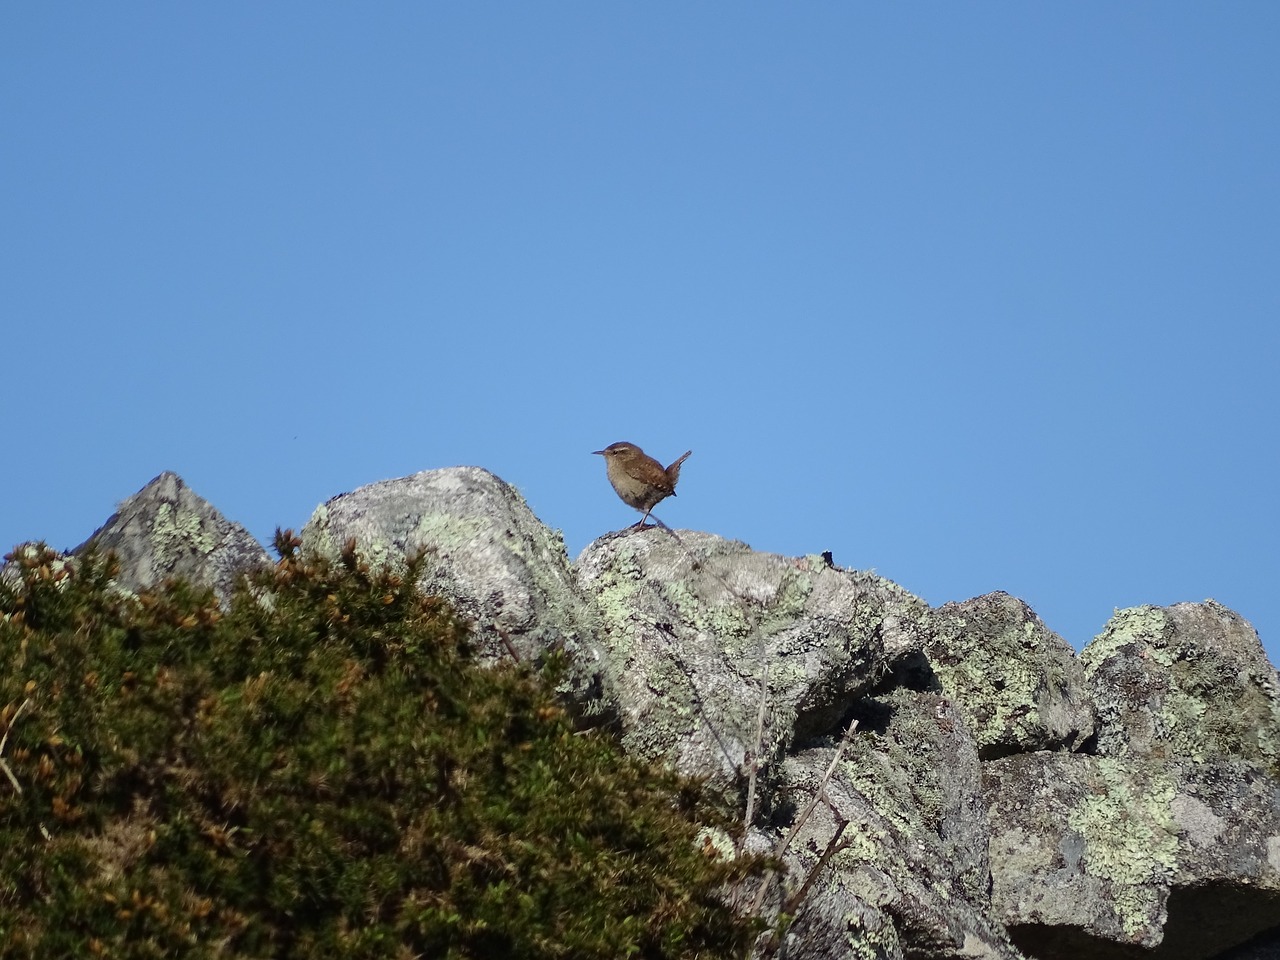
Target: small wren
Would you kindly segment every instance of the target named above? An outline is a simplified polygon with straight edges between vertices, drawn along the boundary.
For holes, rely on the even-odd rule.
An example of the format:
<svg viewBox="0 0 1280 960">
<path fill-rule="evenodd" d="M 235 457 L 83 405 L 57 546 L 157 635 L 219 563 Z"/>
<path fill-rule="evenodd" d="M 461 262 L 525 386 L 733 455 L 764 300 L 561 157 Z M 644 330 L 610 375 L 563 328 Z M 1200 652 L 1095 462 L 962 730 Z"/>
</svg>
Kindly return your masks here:
<svg viewBox="0 0 1280 960">
<path fill-rule="evenodd" d="M 675 488 L 679 478 L 681 464 L 693 451 L 687 451 L 666 468 L 634 444 L 624 441 L 613 443 L 602 450 L 592 452 L 605 457 L 608 478 L 619 497 L 631 507 L 644 512 L 642 519 L 635 526 L 643 529 L 653 508 L 667 497 L 676 495 Z"/>
</svg>

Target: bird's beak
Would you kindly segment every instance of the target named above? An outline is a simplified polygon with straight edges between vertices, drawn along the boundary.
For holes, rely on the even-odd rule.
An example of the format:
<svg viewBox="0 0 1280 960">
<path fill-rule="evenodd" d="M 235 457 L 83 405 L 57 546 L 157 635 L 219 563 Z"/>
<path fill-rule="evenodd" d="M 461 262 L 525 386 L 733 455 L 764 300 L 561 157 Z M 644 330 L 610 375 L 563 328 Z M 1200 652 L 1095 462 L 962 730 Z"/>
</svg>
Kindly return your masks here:
<svg viewBox="0 0 1280 960">
<path fill-rule="evenodd" d="M 598 450 L 596 451 L 592 451 L 593 456 L 594 455 L 604 455 L 606 451 L 602 450 Z"/>
</svg>

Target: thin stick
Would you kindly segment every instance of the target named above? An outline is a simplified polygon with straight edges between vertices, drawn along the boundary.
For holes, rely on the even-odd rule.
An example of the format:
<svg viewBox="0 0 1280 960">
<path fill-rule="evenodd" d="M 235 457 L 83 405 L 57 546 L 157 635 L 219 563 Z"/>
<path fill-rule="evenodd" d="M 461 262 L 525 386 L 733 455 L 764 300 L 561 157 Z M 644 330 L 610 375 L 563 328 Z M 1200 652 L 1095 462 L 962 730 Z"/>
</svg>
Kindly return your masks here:
<svg viewBox="0 0 1280 960">
<path fill-rule="evenodd" d="M 811 800 L 797 817 L 787 836 L 776 845 L 774 853 L 775 857 L 780 859 L 821 801 L 825 798 L 825 789 L 832 776 L 851 737 L 857 726 L 857 721 L 853 721 L 842 737 L 834 755 Z M 768 889 L 768 883 L 762 883 L 757 892 L 751 913 L 758 916 Z M 821 859 L 814 871 L 810 871 L 809 878 L 813 877 L 815 871 L 823 865 Z"/>
<path fill-rule="evenodd" d="M 775 849 L 775 855 L 780 856 L 789 847 L 795 836 L 803 827 L 818 804 L 825 796 L 825 788 L 831 778 L 844 750 L 857 726 L 857 721 L 853 721 L 843 736 L 829 765 L 820 782 L 814 795 L 794 823 L 791 830 L 785 839 Z"/>
<path fill-rule="evenodd" d="M 0 767 L 6 775 L 17 793 L 22 794 L 22 789 L 18 781 L 9 766 L 6 760 L 0 757 Z"/>
<path fill-rule="evenodd" d="M 846 820 L 842 819 L 819 859 L 799 889 L 786 899 L 782 911 L 791 915 L 803 901 L 820 873 L 834 854 L 848 846 L 840 843 L 841 837 L 850 823 Z"/>
<path fill-rule="evenodd" d="M 768 680 L 770 663 L 765 660 L 761 685 L 761 695 L 753 751 L 748 772 L 748 786 L 743 834 L 740 849 L 745 842 L 752 823 L 753 822 L 760 754 L 763 746 L 763 736 L 768 697 Z"/>
<path fill-rule="evenodd" d="M 517 664 L 522 663 L 521 658 L 518 653 L 507 632 L 501 628 L 495 628 L 500 638 L 506 649 L 513 659 Z"/>
<path fill-rule="evenodd" d="M 28 696 L 14 713 L 4 734 L 0 739 L 0 767 L 4 772 L 18 794 L 23 793 L 22 788 L 7 762 L 2 756 L 7 744 L 9 736 L 20 714 L 31 702 Z"/>
<path fill-rule="evenodd" d="M 793 919 L 815 881 L 833 855 L 847 848 L 848 844 L 841 842 L 841 837 L 848 825 L 848 821 L 841 818 L 840 822 L 815 866 L 809 872 L 801 887 L 785 899 L 780 909 L 781 914 L 791 915 Z M 780 932 L 776 928 L 768 934 L 758 956 L 767 958 L 773 956 L 781 946 Z"/>
</svg>

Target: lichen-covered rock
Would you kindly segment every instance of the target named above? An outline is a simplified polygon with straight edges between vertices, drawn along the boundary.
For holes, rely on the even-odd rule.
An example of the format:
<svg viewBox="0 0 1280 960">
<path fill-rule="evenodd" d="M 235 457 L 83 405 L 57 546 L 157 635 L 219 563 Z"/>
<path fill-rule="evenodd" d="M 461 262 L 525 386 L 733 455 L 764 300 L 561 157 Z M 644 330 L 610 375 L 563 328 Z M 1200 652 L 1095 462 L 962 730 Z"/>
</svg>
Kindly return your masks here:
<svg viewBox="0 0 1280 960">
<path fill-rule="evenodd" d="M 758 762 L 749 849 L 780 849 L 790 874 L 761 887 L 766 917 L 792 914 L 778 957 L 940 960 L 987 958 L 1194 960 L 1211 957 L 1264 932 L 1240 958 L 1269 956 L 1265 931 L 1280 929 L 1280 680 L 1248 622 L 1214 602 L 1121 610 L 1079 657 L 1021 601 L 1000 592 L 935 609 L 879 576 L 834 568 L 828 559 L 772 556 L 707 534 L 651 529 L 607 536 L 588 547 L 571 568 L 561 538 L 537 520 L 514 488 L 480 468 L 452 468 L 369 485 L 324 503 L 303 530 L 304 548 L 337 557 L 352 540 L 363 559 L 394 565 L 423 550 L 429 555 L 418 588 L 445 598 L 472 623 L 480 657 L 536 661 L 559 649 L 570 664 L 564 690 L 589 714 L 614 714 L 628 750 L 744 793 L 753 761 Z M 121 587 L 137 592 L 173 576 L 210 586 L 225 600 L 238 574 L 269 559 L 259 543 L 166 472 L 133 497 L 84 544 L 119 554 Z M 26 546 L 0 578 L 10 584 L 24 563 L 59 579 L 77 560 Z M 854 718 L 859 725 L 831 779 L 822 785 L 837 735 Z M 784 848 L 780 846 L 821 784 L 820 801 Z"/>
<path fill-rule="evenodd" d="M 1276 775 L 1278 731 L 1277 680 L 1255 633 L 1244 620 L 1216 602 L 1120 610 L 1080 657 L 1099 713 L 1094 757 L 1040 753 L 1001 759 L 983 767 L 992 838 L 993 899 L 1019 945 L 1040 958 L 1104 955 L 1124 947 L 1159 960 L 1210 957 L 1280 923 L 1280 787 Z"/>
<path fill-rule="evenodd" d="M 1119 611 L 1080 657 L 1099 714 L 1094 758 L 1039 754 L 987 764 L 985 771 L 993 838 L 992 857 L 997 909 L 1004 909 L 1016 940 L 1042 956 L 1069 957 L 1090 936 L 1142 948 L 1155 958 L 1205 958 L 1280 924 L 1280 785 L 1277 781 L 1277 755 L 1280 751 L 1280 684 L 1255 632 L 1242 617 L 1212 601 L 1164 608 L 1145 606 Z"/>
<path fill-rule="evenodd" d="M 752 551 L 748 546 L 703 533 L 652 528 L 610 535 L 590 544 L 574 564 L 580 591 L 596 600 L 601 617 L 610 686 L 618 695 L 624 742 L 630 751 L 646 758 L 667 760 L 684 773 L 711 777 L 720 784 L 739 783 L 748 753 L 754 754 L 763 683 L 767 711 L 759 760 L 767 764 L 796 738 L 823 733 L 838 723 L 851 698 L 881 679 L 885 670 L 882 633 L 891 618 L 922 615 L 926 605 L 897 586 L 874 575 L 836 569 L 817 557 L 796 559 Z"/>
<path fill-rule="evenodd" d="M 1140 956 L 1160 960 L 1200 960 L 1280 924 L 1277 870 L 1280 865 L 1280 799 L 1275 782 L 1246 763 L 1228 761 L 1188 766 L 1147 757 L 1116 758 L 1042 753 L 1008 757 L 984 765 L 984 785 L 990 818 L 994 909 L 1017 945 L 1033 957 L 1055 960 L 1087 956 Z"/>
<path fill-rule="evenodd" d="M 985 760 L 1017 753 L 1048 749 L 1078 749 L 1093 732 L 1094 718 L 1084 674 L 1070 645 L 1047 628 L 1024 602 L 1000 591 L 962 602 L 946 604 L 933 612 L 922 648 L 942 690 L 957 702 Z"/>
<path fill-rule="evenodd" d="M 1226 758 L 1213 762 L 1176 765 L 1180 775 L 1169 811 L 1178 829 L 1178 856 L 1173 878 L 1165 943 L 1183 950 L 1182 957 L 1210 957 L 1227 946 L 1242 943 L 1262 931 L 1280 926 L 1280 786 L 1271 776 L 1250 763 Z"/>
<path fill-rule="evenodd" d="M 854 710 L 860 724 L 812 816 L 802 825 L 785 857 L 790 868 L 786 886 L 794 890 L 814 869 L 843 820 L 848 822 L 824 871 L 787 932 L 785 956 L 810 960 L 847 957 L 1010 960 L 1019 956 L 999 924 L 991 921 L 985 812 L 980 793 L 980 768 L 975 746 L 954 703 L 942 696 L 899 688 L 860 703 Z M 835 748 L 823 747 L 802 752 L 784 762 L 780 791 L 791 810 L 804 810 L 830 764 Z M 782 836 L 793 827 L 789 821 L 780 827 Z"/>
<path fill-rule="evenodd" d="M 588 714 L 602 709 L 599 657 L 594 644 L 596 625 L 593 611 L 575 592 L 562 537 L 539 522 L 515 487 L 479 467 L 457 467 L 420 472 L 408 477 L 377 482 L 333 498 L 317 508 L 301 533 L 303 548 L 333 557 L 339 555 L 348 541 L 354 540 L 358 555 L 374 564 L 395 564 L 422 550 L 429 555 L 418 586 L 425 593 L 445 598 L 472 623 L 478 655 L 491 660 L 510 659 L 512 650 L 521 661 L 539 662 L 552 650 L 563 651 L 571 665 L 565 689 Z"/>
<path fill-rule="evenodd" d="M 239 575 L 271 561 L 263 546 L 240 524 L 230 521 L 191 489 L 175 473 L 161 473 L 138 492 L 123 502 L 111 518 L 72 553 L 77 554 L 91 547 L 101 552 L 113 551 L 121 562 L 117 582 L 125 589 L 138 592 L 172 578 L 182 578 L 194 584 L 210 587 L 223 602 L 230 596 Z"/>
<path fill-rule="evenodd" d="M 1102 631 L 1079 655 L 1098 710 L 1097 753 L 1108 756 L 1140 755 L 1192 761 L 1232 758 L 1247 760 L 1275 776 L 1280 774 L 1280 680 L 1265 654 L 1257 634 L 1246 620 L 1214 601 L 1161 607 L 1145 606 L 1118 611 Z"/>
<path fill-rule="evenodd" d="M 18 590 L 24 578 L 24 570 L 37 570 L 41 567 L 47 567 L 47 572 L 43 576 L 56 585 L 59 590 L 65 589 L 67 578 L 74 570 L 77 562 L 74 557 L 56 550 L 41 542 L 31 541 L 17 544 L 0 565 L 0 586 Z M 0 614 L 0 620 L 8 619 L 11 614 Z"/>
<path fill-rule="evenodd" d="M 983 773 L 990 829 L 993 904 L 997 917 L 1008 925 L 1014 942 L 1037 957 L 1086 956 L 1110 943 L 1150 949 L 1162 942 L 1170 885 L 1178 865 L 1178 828 L 1170 807 L 1177 793 L 1177 782 L 1165 764 L 1129 764 L 1109 758 L 1046 752 L 1016 755 L 984 764 Z M 1041 941 L 1046 935 L 1061 943 L 1069 952 L 1061 952 Z"/>
</svg>

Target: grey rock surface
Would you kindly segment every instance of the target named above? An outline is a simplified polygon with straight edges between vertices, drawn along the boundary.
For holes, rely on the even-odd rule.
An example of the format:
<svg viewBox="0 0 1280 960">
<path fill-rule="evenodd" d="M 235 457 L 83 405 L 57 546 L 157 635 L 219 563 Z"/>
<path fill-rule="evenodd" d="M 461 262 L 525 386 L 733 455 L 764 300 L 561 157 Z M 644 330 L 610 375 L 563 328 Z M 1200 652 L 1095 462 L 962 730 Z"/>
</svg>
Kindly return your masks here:
<svg viewBox="0 0 1280 960">
<path fill-rule="evenodd" d="M 984 764 L 984 781 L 991 836 L 992 894 L 996 914 L 1009 926 L 1014 939 L 1036 956 L 1063 955 L 1046 951 L 1037 936 L 1042 929 L 1056 936 L 1072 931 L 1071 948 L 1085 955 L 1110 943 L 1150 949 L 1162 942 L 1171 879 L 1177 865 L 1177 835 L 1170 805 L 1175 795 L 1175 782 L 1161 766 L 1149 765 L 1140 769 L 1108 759 L 1062 753 L 1038 753 L 1012 756 Z"/>
<path fill-rule="evenodd" d="M 1019 956 L 999 923 L 991 920 L 987 832 L 976 747 L 955 704 L 944 696 L 898 688 L 860 702 L 854 712 L 859 725 L 811 817 L 802 823 L 788 854 L 790 889 L 811 873 L 838 834 L 837 850 L 786 934 L 786 956 L 795 958 L 904 957 L 950 960 L 985 958 L 1011 960 Z M 781 791 L 793 809 L 802 810 L 817 791 L 836 751 L 831 746 L 801 751 L 785 761 Z"/>
<path fill-rule="evenodd" d="M 1083 671 L 1070 645 L 1047 628 L 1025 603 L 1001 591 L 936 608 L 925 632 L 923 650 L 943 691 L 957 702 L 985 760 L 1035 750 L 1078 749 L 1093 734 L 1095 717 Z"/>
<path fill-rule="evenodd" d="M 564 691 L 642 758 L 662 760 L 744 798 L 752 783 L 753 845 L 779 850 L 790 871 L 764 887 L 765 910 L 794 915 L 776 956 L 1007 960 L 1263 958 L 1276 955 L 1280 923 L 1280 679 L 1247 621 L 1215 602 L 1122 610 L 1078 657 L 1021 601 L 1000 592 L 936 608 L 874 574 L 835 568 L 821 557 L 782 558 L 707 534 L 653 528 L 603 536 L 570 565 L 561 538 L 537 520 L 515 489 L 481 468 L 461 467 L 372 484 L 321 505 L 302 532 L 304 548 L 336 557 L 350 540 L 367 561 L 394 565 L 422 550 L 429 556 L 419 589 L 445 598 L 472 623 L 481 657 L 537 661 L 559 649 L 572 665 Z M 269 559 L 260 545 L 168 473 L 133 495 L 87 543 L 121 556 L 121 586 L 137 591 L 178 575 L 227 595 L 237 575 Z M 822 779 L 850 721 L 858 724 L 829 780 Z"/>
<path fill-rule="evenodd" d="M 119 505 L 115 515 L 71 553 L 78 554 L 91 547 L 101 552 L 114 551 L 121 563 L 117 581 L 125 589 L 136 592 L 153 587 L 172 577 L 211 587 L 223 602 L 228 598 L 239 575 L 255 567 L 271 563 L 265 548 L 240 524 L 230 521 L 171 472 L 164 472 Z"/>
<path fill-rule="evenodd" d="M 1099 712 L 1097 753 L 1106 756 L 1150 756 L 1194 762 L 1228 757 L 1248 761 L 1276 776 L 1280 771 L 1280 679 L 1266 657 L 1257 634 L 1243 618 L 1213 601 L 1164 607 L 1144 606 L 1118 611 L 1102 631 L 1079 655 Z"/>
<path fill-rule="evenodd" d="M 547 528 L 534 515 L 517 490 L 488 471 L 475 467 L 455 467 L 421 472 L 413 476 L 374 483 L 335 497 L 319 507 L 300 533 L 304 548 L 335 558 L 352 539 L 359 555 L 376 565 L 401 563 L 409 555 L 425 550 L 429 557 L 418 585 L 424 593 L 445 597 L 472 625 L 480 656 L 497 661 L 516 655 L 523 662 L 540 662 L 551 650 L 563 650 L 571 665 L 565 688 L 588 714 L 605 710 L 596 637 L 598 627 L 593 607 L 576 594 L 562 538 Z"/>
<path fill-rule="evenodd" d="M 744 544 L 701 533 L 650 528 L 609 535 L 588 546 L 575 563 L 578 589 L 597 603 L 608 684 L 618 698 L 624 745 L 639 756 L 667 761 L 686 774 L 708 777 L 721 786 L 740 784 L 749 754 L 754 755 L 762 697 L 767 709 L 759 760 L 766 768 L 798 738 L 824 733 L 837 726 L 851 699 L 885 676 L 884 634 L 906 616 L 923 616 L 925 604 L 882 577 L 835 569 L 817 557 L 795 559 L 753 551 Z"/>
<path fill-rule="evenodd" d="M 994 910 L 1009 928 L 1013 941 L 1032 957 L 1110 956 L 1167 958 L 1204 958 L 1280 924 L 1280 900 L 1276 898 L 1277 852 L 1280 848 L 1280 827 L 1274 782 L 1243 766 L 1223 762 L 1189 768 L 1150 758 L 1118 759 L 1060 754 L 1026 754 L 991 762 L 983 767 L 991 832 Z"/>
<path fill-rule="evenodd" d="M 1098 731 L 1092 756 L 1032 752 L 985 764 L 984 778 L 992 836 L 993 900 L 1016 942 L 1035 957 L 1065 957 L 1083 955 L 1206 958 L 1280 924 L 1280 787 L 1276 774 L 1277 712 L 1275 675 L 1252 628 L 1239 616 L 1213 602 L 1121 610 L 1079 657 L 1098 710 Z"/>
</svg>

